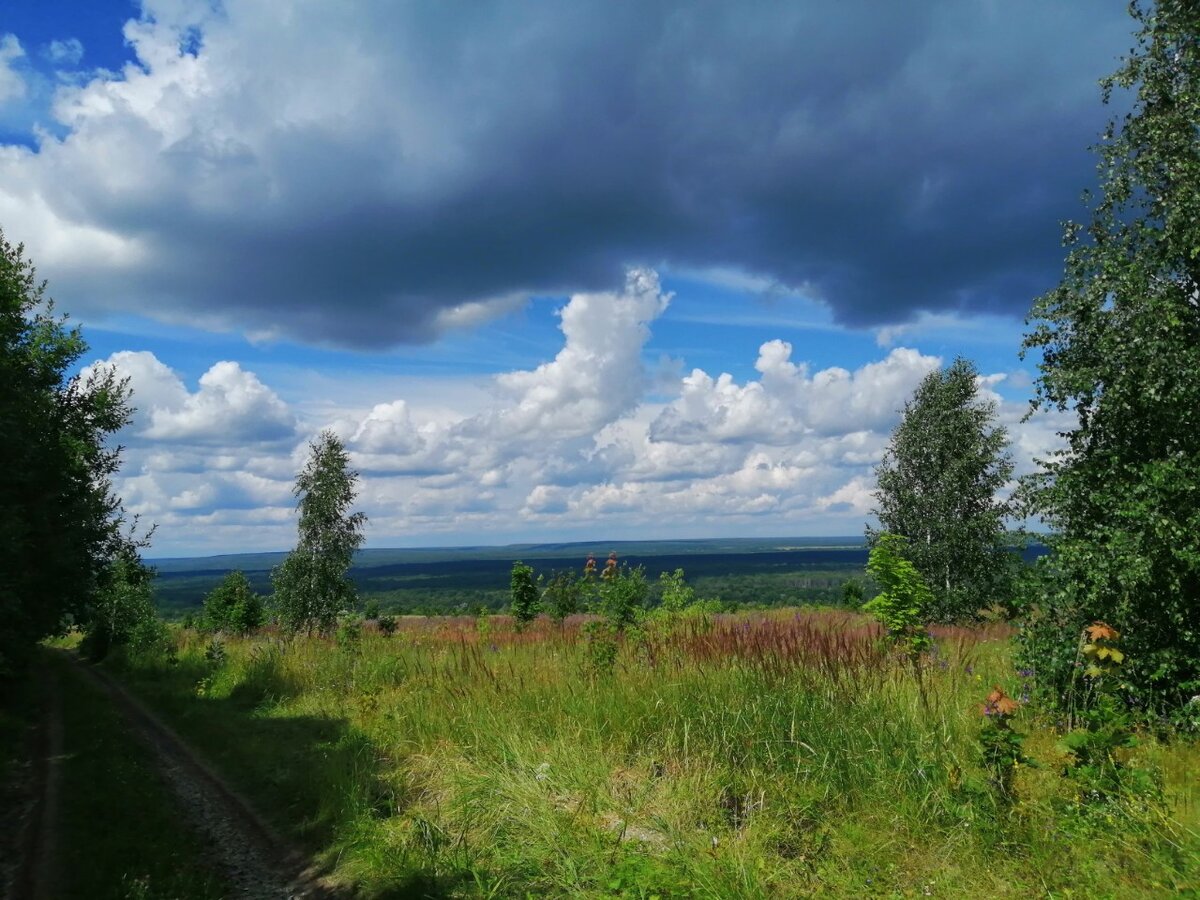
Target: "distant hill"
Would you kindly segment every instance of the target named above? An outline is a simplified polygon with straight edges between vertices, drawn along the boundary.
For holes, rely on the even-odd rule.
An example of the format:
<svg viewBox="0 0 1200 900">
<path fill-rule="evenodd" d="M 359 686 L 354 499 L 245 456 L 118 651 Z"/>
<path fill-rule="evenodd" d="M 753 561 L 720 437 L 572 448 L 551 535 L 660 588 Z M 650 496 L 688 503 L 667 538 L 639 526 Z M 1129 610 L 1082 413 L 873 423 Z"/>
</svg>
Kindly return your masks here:
<svg viewBox="0 0 1200 900">
<path fill-rule="evenodd" d="M 636 555 L 643 558 L 670 555 L 736 554 L 823 548 L 864 548 L 863 536 L 838 537 L 729 538 L 644 541 L 590 541 L 428 548 L 382 548 L 360 550 L 355 557 L 355 568 L 371 568 L 383 565 L 497 559 L 512 561 L 526 556 L 544 559 L 580 559 L 580 566 L 589 552 L 605 556 L 614 550 L 620 556 Z M 243 571 L 268 571 L 285 559 L 286 551 L 190 557 L 147 558 L 147 562 L 156 568 L 160 574 Z"/>
</svg>

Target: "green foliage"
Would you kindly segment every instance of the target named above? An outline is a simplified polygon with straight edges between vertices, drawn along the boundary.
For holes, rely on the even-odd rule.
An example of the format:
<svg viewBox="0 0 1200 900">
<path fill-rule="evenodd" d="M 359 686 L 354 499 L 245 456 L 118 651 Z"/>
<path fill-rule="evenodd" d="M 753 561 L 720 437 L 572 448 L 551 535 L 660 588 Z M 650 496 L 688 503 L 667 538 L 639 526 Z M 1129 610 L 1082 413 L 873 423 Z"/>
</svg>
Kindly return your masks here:
<svg viewBox="0 0 1200 900">
<path fill-rule="evenodd" d="M 876 617 L 887 630 L 890 640 L 913 659 L 930 646 L 930 639 L 925 626 L 925 611 L 932 602 L 933 596 L 921 575 L 910 561 L 903 556 L 907 543 L 903 536 L 887 533 L 878 534 L 869 556 L 868 571 L 881 587 L 881 593 L 864 605 L 863 609 Z"/>
<path fill-rule="evenodd" d="M 262 625 L 266 617 L 262 598 L 253 591 L 244 573 L 240 571 L 234 571 L 227 574 L 220 584 L 204 599 L 204 616 L 207 627 L 219 631 L 240 634 L 248 633 Z"/>
<path fill-rule="evenodd" d="M 1097 148 L 1102 193 L 1097 201 L 1089 196 L 1091 223 L 1066 225 L 1067 258 L 1061 284 L 1035 301 L 1023 350 L 1040 353 L 1036 407 L 1075 413 L 1063 450 L 1044 462 L 1044 472 L 1026 485 L 1031 506 L 1055 530 L 1052 588 L 1038 605 L 1050 608 L 1030 620 L 1032 658 L 1060 696 L 1070 676 L 1057 659 L 1041 660 L 1035 653 L 1045 642 L 1035 633 L 1047 627 L 1060 636 L 1099 619 L 1123 630 L 1131 660 L 1123 674 L 1132 703 L 1163 715 L 1178 711 L 1200 685 L 1200 485 L 1200 379 L 1200 250 L 1200 6 L 1180 0 L 1164 0 L 1152 6 L 1134 2 L 1130 10 L 1141 27 L 1136 48 L 1103 84 L 1106 104 L 1114 91 L 1130 91 L 1132 102 L 1123 120 L 1111 122 Z"/>
<path fill-rule="evenodd" d="M 614 558 L 611 564 L 601 576 L 598 589 L 596 610 L 616 633 L 621 633 L 636 622 L 640 613 L 644 610 L 649 588 L 643 565 L 633 568 L 617 565 Z"/>
<path fill-rule="evenodd" d="M 660 572 L 659 582 L 661 595 L 660 608 L 665 614 L 676 615 L 681 613 L 695 602 L 696 598 L 694 589 L 686 583 L 683 568 L 678 568 L 672 573 Z"/>
<path fill-rule="evenodd" d="M 1021 764 L 1030 765 L 1031 761 L 1023 752 L 1024 736 L 1012 728 L 1011 720 L 1019 708 L 1018 704 L 1004 693 L 1000 686 L 996 684 L 980 709 L 984 719 L 978 739 L 980 757 L 995 799 L 1000 807 L 1007 808 L 1015 798 L 1014 779 L 1017 766 Z"/>
<path fill-rule="evenodd" d="M 1119 696 L 1124 665 L 1127 661 L 1124 651 L 1118 646 L 1120 633 L 1105 623 L 1097 622 L 1084 629 L 1079 639 L 1076 669 L 1082 669 L 1082 688 L 1073 699 L 1072 710 L 1076 726 L 1063 737 L 1059 748 L 1067 753 L 1070 761 L 1065 773 L 1080 784 L 1080 797 L 1086 802 L 1105 801 L 1133 795 L 1147 797 L 1157 794 L 1157 783 L 1151 772 L 1126 765 L 1122 753 L 1138 746 L 1138 740 L 1133 731 L 1133 717 Z"/>
<path fill-rule="evenodd" d="M 353 607 L 356 601 L 356 589 L 347 575 L 355 551 L 362 545 L 365 516 L 362 512 L 349 513 L 355 497 L 358 473 L 349 468 L 349 457 L 340 439 L 326 430 L 310 446 L 310 458 L 297 477 L 294 493 L 299 499 L 298 545 L 271 575 L 275 593 L 273 603 L 281 624 L 286 630 L 328 633 L 335 626 L 339 613 Z"/>
<path fill-rule="evenodd" d="M 219 666 L 225 662 L 227 657 L 227 647 L 223 638 L 219 635 L 213 635 L 204 649 L 204 659 L 209 662 Z"/>
<path fill-rule="evenodd" d="M 510 611 L 516 621 L 518 630 L 523 630 L 539 613 L 539 591 L 534 576 L 534 569 L 517 560 L 512 567 L 510 579 Z"/>
<path fill-rule="evenodd" d="M 85 654 L 94 659 L 104 659 L 114 648 L 126 646 L 135 652 L 149 650 L 163 645 L 166 637 L 163 625 L 156 614 L 151 588 L 153 570 L 145 566 L 131 545 L 121 551 L 104 572 L 93 608 L 84 628 L 85 635 L 82 647 Z"/>
<path fill-rule="evenodd" d="M 541 601 L 543 607 L 554 621 L 561 625 L 566 618 L 581 611 L 584 587 L 584 583 L 570 571 L 559 571 L 554 573 L 546 583 L 542 593 Z"/>
<path fill-rule="evenodd" d="M 585 624 L 583 628 L 585 668 L 593 675 L 609 676 L 613 673 L 620 649 L 620 634 L 610 621 L 593 621 Z"/>
<path fill-rule="evenodd" d="M 334 636 L 337 644 L 341 649 L 350 652 L 357 652 L 360 647 L 362 639 L 362 618 L 353 614 L 340 616 Z"/>
<path fill-rule="evenodd" d="M 58 317 L 21 245 L 13 247 L 0 231 L 0 504 L 0 678 L 16 672 L 38 640 L 62 632 L 70 621 L 87 622 L 111 565 L 123 547 L 120 502 L 112 493 L 110 479 L 118 468 L 119 450 L 106 440 L 129 421 L 128 386 L 109 370 L 84 379 L 67 375 L 88 348 L 78 329 L 67 328 L 65 318 Z"/>
<path fill-rule="evenodd" d="M 865 600 L 865 592 L 863 584 L 859 579 L 851 578 L 846 581 L 843 585 L 842 592 L 842 601 L 845 606 L 856 609 L 862 606 Z"/>
<path fill-rule="evenodd" d="M 377 618 L 377 624 L 381 633 L 386 636 L 391 636 L 396 630 L 398 625 L 398 621 L 396 617 L 392 615 L 384 615 Z"/>
<path fill-rule="evenodd" d="M 994 496 L 1009 481 L 1013 470 L 1006 429 L 995 424 L 996 404 L 979 399 L 975 364 L 960 357 L 948 368 L 928 374 L 907 404 L 882 461 L 877 468 L 876 511 L 883 530 L 909 539 L 906 554 L 931 588 L 931 598 L 923 613 L 933 622 L 972 619 L 977 610 L 1007 598 L 1015 561 L 1004 525 L 1009 507 Z M 868 540 L 873 543 L 877 537 L 868 530 Z"/>
</svg>

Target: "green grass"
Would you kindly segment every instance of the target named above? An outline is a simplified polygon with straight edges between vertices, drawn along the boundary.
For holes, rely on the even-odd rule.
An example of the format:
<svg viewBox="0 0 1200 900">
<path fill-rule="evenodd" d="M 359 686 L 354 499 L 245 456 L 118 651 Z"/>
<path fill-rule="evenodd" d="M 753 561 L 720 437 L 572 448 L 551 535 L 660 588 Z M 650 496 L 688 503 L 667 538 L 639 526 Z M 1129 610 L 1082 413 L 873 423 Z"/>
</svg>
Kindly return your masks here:
<svg viewBox="0 0 1200 900">
<path fill-rule="evenodd" d="M 1200 768 L 1196 745 L 1145 740 L 1134 762 L 1163 774 L 1164 804 L 1081 809 L 1061 769 L 1055 734 L 1028 708 L 1018 716 L 1030 753 L 1044 765 L 1017 773 L 1017 801 L 1010 810 L 996 806 L 978 763 L 979 704 L 994 682 L 1020 693 L 1004 632 L 945 630 L 939 636 L 940 656 L 918 683 L 911 670 L 878 652 L 874 628 L 849 613 L 790 612 L 723 617 L 712 630 L 690 627 L 625 648 L 611 677 L 590 673 L 576 626 L 561 633 L 547 623 L 517 635 L 500 619 L 484 634 L 469 620 L 409 620 L 393 638 L 368 633 L 356 644 L 263 637 L 228 641 L 223 661 L 205 658 L 206 637 L 179 632 L 177 657 L 131 661 L 122 675 L 205 753 L 283 829 L 369 897 L 422 887 L 428 896 L 733 897 L 865 896 L 1152 897 L 1200 887 L 1200 798 L 1192 777 Z"/>
<path fill-rule="evenodd" d="M 184 823 L 173 795 L 163 781 L 148 751 L 130 734 L 108 700 L 59 657 L 49 661 L 61 684 L 64 741 L 55 896 L 70 898 L 217 898 L 230 895 L 224 880 L 201 859 L 197 849 L 204 845 L 203 838 Z"/>
</svg>

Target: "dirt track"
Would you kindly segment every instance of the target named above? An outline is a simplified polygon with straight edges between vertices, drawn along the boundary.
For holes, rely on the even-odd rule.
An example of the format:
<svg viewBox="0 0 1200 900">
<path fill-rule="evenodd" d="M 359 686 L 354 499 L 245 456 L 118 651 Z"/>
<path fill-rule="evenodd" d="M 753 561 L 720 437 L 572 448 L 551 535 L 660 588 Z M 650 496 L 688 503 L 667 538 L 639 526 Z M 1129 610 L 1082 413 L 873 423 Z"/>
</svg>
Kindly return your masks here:
<svg viewBox="0 0 1200 900">
<path fill-rule="evenodd" d="M 336 893 L 320 881 L 303 856 L 288 847 L 257 813 L 163 722 L 105 672 L 80 662 L 73 654 L 63 653 L 72 667 L 109 697 L 135 736 L 151 750 L 166 781 L 179 801 L 180 813 L 210 840 L 209 858 L 226 877 L 238 897 L 269 898 L 336 897 Z M 62 753 L 62 721 L 56 680 L 50 681 L 43 745 L 44 762 L 40 771 L 41 800 L 28 823 L 25 864 L 14 885 L 13 897 L 37 899 L 54 897 L 54 847 L 58 784 L 57 759 Z"/>
</svg>

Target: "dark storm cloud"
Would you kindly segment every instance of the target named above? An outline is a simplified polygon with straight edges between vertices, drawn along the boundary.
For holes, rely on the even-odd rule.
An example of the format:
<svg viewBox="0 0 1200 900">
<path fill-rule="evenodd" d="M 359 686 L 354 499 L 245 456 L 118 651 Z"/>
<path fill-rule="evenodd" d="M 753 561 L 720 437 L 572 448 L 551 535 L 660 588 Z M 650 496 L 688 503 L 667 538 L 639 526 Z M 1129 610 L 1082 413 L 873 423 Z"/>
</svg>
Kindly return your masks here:
<svg viewBox="0 0 1200 900">
<path fill-rule="evenodd" d="M 816 292 L 845 324 L 902 322 L 920 309 L 1024 313 L 1032 297 L 1054 283 L 1061 264 L 1059 220 L 1079 213 L 1078 194 L 1092 179 L 1093 161 L 1087 151 L 1106 119 L 1096 84 L 1131 42 L 1122 4 L 1097 2 L 715 3 L 423 5 L 295 8 L 285 18 L 229 0 L 220 17 L 200 24 L 206 40 L 193 66 L 208 74 L 199 87 L 177 86 L 147 112 L 128 105 L 82 119 L 71 139 L 22 164 L 46 182 L 41 192 L 60 217 L 138 241 L 142 254 L 106 274 L 101 263 L 63 263 L 70 290 L 176 317 L 200 316 L 313 341 L 363 346 L 427 339 L 448 325 L 442 311 L 467 302 L 620 285 L 627 264 L 736 267 Z M 144 183 L 121 187 L 69 171 L 73 154 L 110 146 L 112 165 L 142 166 Z M 170 79 L 170 65 L 151 61 L 147 83 Z M 160 11 L 158 41 L 170 17 Z"/>
</svg>

